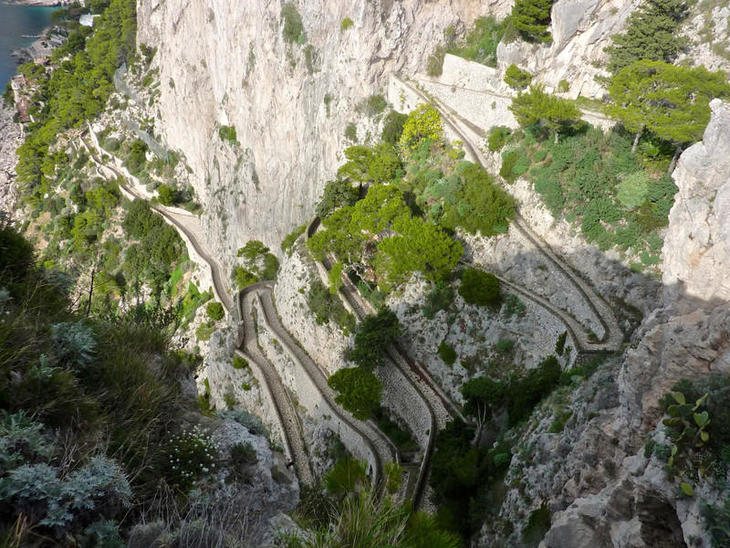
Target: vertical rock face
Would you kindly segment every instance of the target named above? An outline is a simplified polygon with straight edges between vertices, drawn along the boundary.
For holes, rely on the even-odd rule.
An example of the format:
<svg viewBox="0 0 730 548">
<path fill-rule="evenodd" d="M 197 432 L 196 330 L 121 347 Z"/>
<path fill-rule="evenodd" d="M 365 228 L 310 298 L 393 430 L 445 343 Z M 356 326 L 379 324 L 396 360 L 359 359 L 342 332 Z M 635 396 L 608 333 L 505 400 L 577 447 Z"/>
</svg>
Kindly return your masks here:
<svg viewBox="0 0 730 548">
<path fill-rule="evenodd" d="M 229 256 L 246 240 L 257 238 L 278 249 L 278 242 L 295 226 L 309 219 L 323 185 L 341 160 L 340 151 L 350 144 L 343 135 L 348 123 L 357 121 L 354 106 L 368 95 L 384 92 L 385 76 L 392 71 L 411 73 L 421 68 L 448 25 L 466 23 L 487 8 L 475 0 L 443 0 L 428 2 L 417 0 L 316 0 L 294 3 L 303 22 L 304 38 L 290 43 L 283 39 L 282 1 L 260 0 L 166 0 L 140 0 L 138 5 L 139 41 L 156 48 L 161 88 L 156 126 L 171 148 L 183 150 L 192 169 L 196 190 L 202 201 L 211 244 L 220 255 Z M 238 144 L 224 142 L 219 136 L 220 126 L 235 126 Z M 343 30 L 343 19 L 351 18 L 354 26 Z"/>
<path fill-rule="evenodd" d="M 667 287 L 666 296 L 669 301 L 675 301 L 682 293 L 706 301 L 717 299 L 730 302 L 730 279 L 727 274 L 730 263 L 730 105 L 715 99 L 711 104 L 712 118 L 706 129 L 703 141 L 694 145 L 683 153 L 674 174 L 674 178 L 679 190 L 676 196 L 676 203 L 670 214 L 670 223 L 664 246 L 664 283 Z"/>
</svg>

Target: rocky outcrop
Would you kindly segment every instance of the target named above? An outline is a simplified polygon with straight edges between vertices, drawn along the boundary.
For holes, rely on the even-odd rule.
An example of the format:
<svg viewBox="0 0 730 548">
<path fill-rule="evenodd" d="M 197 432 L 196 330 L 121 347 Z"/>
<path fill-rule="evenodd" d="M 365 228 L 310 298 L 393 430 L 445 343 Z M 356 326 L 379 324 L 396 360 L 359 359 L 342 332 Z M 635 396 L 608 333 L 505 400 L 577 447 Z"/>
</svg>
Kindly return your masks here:
<svg viewBox="0 0 730 548">
<path fill-rule="evenodd" d="M 471 21 L 486 8 L 473 0 L 456 0 L 431 2 L 378 0 L 373 2 L 320 0 L 296 3 L 305 30 L 301 43 L 284 41 L 281 13 L 283 2 L 218 0 L 205 2 L 142 0 L 138 4 L 139 42 L 156 47 L 161 91 L 156 126 L 171 148 L 183 151 L 194 174 L 194 187 L 203 204 L 212 247 L 219 256 L 231 258 L 244 241 L 255 238 L 278 250 L 278 242 L 295 226 L 309 219 L 322 187 L 340 161 L 341 150 L 350 144 L 343 135 L 347 124 L 356 121 L 355 105 L 369 95 L 383 92 L 386 75 L 392 71 L 413 72 L 421 68 L 448 25 Z M 236 127 L 237 143 L 223 142 L 217 132 L 222 125 Z M 349 17 L 355 25 L 343 31 L 341 22 Z"/>
</svg>

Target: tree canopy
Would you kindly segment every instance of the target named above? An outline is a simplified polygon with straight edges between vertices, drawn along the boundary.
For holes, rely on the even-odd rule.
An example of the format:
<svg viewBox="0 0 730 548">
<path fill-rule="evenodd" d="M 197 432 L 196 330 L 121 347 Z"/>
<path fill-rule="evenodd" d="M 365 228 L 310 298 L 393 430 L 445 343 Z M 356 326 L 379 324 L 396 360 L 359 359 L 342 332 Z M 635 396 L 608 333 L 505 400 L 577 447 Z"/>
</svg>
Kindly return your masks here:
<svg viewBox="0 0 730 548">
<path fill-rule="evenodd" d="M 427 139 L 436 140 L 440 140 L 443 135 L 443 130 L 440 116 L 437 110 L 429 104 L 421 104 L 409 114 L 403 125 L 403 129 L 400 140 L 400 144 L 405 147 L 412 150 L 418 147 L 421 142 Z"/>
<path fill-rule="evenodd" d="M 334 400 L 359 419 L 366 420 L 370 417 L 380 404 L 382 392 L 382 384 L 372 371 L 366 368 L 354 367 L 341 369 L 329 377 L 328 384 L 332 389 L 338 392 Z"/>
<path fill-rule="evenodd" d="M 688 12 L 685 0 L 647 0 L 629 16 L 625 32 L 612 36 L 613 44 L 605 49 L 610 56 L 608 69 L 612 74 L 616 74 L 623 68 L 641 59 L 672 63 L 687 40 L 678 33 L 681 22 L 686 18 Z"/>
<path fill-rule="evenodd" d="M 710 117 L 709 102 L 715 97 L 724 98 L 730 97 L 730 87 L 723 72 L 710 72 L 705 67 L 689 68 L 671 65 L 661 61 L 639 60 L 621 69 L 611 80 L 608 88 L 613 103 L 606 108 L 608 114 L 621 120 L 624 126 L 631 131 L 640 131 L 643 126 L 660 138 L 678 145 L 686 145 L 700 140 Z"/>
<path fill-rule="evenodd" d="M 552 4 L 555 0 L 516 0 L 511 11 L 510 20 L 513 26 L 519 31 L 523 38 L 529 41 L 547 42 L 551 42 L 552 38 L 547 29 L 551 21 L 550 17 Z"/>
<path fill-rule="evenodd" d="M 544 92 L 543 87 L 539 86 L 531 86 L 529 92 L 520 94 L 514 98 L 510 109 L 514 114 L 519 124 L 524 127 L 538 125 L 553 133 L 557 142 L 557 135 L 575 129 L 581 124 L 581 115 L 580 111 L 573 102 L 552 95 Z"/>
</svg>

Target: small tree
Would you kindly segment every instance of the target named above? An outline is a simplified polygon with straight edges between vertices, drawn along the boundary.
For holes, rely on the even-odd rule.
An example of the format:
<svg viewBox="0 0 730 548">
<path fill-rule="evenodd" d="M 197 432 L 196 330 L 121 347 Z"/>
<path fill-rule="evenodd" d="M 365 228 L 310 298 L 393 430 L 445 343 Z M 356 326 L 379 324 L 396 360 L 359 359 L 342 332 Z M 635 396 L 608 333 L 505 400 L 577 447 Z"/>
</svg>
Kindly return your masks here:
<svg viewBox="0 0 730 548">
<path fill-rule="evenodd" d="M 531 86 L 529 92 L 520 94 L 514 98 L 510 109 L 514 114 L 518 122 L 523 127 L 534 125 L 538 125 L 553 133 L 554 139 L 557 144 L 559 134 L 574 130 L 581 125 L 581 114 L 579 109 L 575 106 L 574 102 L 545 93 L 542 86 Z"/>
<path fill-rule="evenodd" d="M 428 104 L 421 104 L 409 114 L 403 126 L 403 131 L 400 140 L 401 145 L 412 150 L 415 149 L 424 139 L 440 140 L 443 134 L 443 130 L 440 116 L 437 110 L 432 106 Z"/>
<path fill-rule="evenodd" d="M 609 114 L 619 119 L 628 130 L 636 132 L 634 147 L 645 128 L 675 146 L 675 155 L 669 168 L 671 173 L 683 148 L 692 143 L 700 140 L 710 117 L 709 102 L 714 98 L 730 98 L 730 86 L 723 71 L 711 72 L 704 67 L 690 68 L 672 65 L 659 61 L 641 60 L 621 69 L 611 80 L 608 89 L 613 102 L 606 109 Z"/>
<path fill-rule="evenodd" d="M 668 63 L 672 63 L 682 48 L 686 45 L 687 41 L 679 32 L 679 26 L 686 17 L 688 12 L 687 5 L 684 0 L 646 0 L 627 20 L 626 32 L 612 36 L 613 44 L 605 49 L 610 56 L 608 70 L 615 75 L 623 68 L 639 60 L 663 61 Z"/>
<path fill-rule="evenodd" d="M 504 81 L 512 88 L 521 90 L 527 88 L 530 84 L 533 76 L 528 72 L 521 69 L 513 63 L 505 71 Z"/>
<path fill-rule="evenodd" d="M 220 302 L 214 301 L 216 302 L 211 302 L 206 305 L 206 312 L 209 318 L 215 321 L 219 321 L 224 317 L 225 313 L 223 306 Z"/>
<path fill-rule="evenodd" d="M 358 367 L 341 369 L 329 377 L 328 384 L 331 388 L 339 393 L 335 398 L 336 402 L 352 413 L 357 418 L 363 420 L 369 419 L 380 404 L 382 393 L 382 384 L 372 371 Z"/>
<path fill-rule="evenodd" d="M 516 0 L 512 9 L 510 20 L 512 24 L 520 33 L 525 40 L 543 42 L 551 42 L 552 38 L 547 29 L 551 21 L 550 16 L 551 8 L 554 0 Z"/>
<path fill-rule="evenodd" d="M 498 305 L 501 301 L 499 280 L 493 274 L 474 269 L 466 269 L 462 275 L 462 282 L 459 287 L 458 292 L 467 303 L 482 306 L 491 306 Z"/>
<path fill-rule="evenodd" d="M 164 184 L 160 184 L 157 189 L 159 202 L 165 206 L 171 206 L 175 204 L 177 200 L 177 193 L 171 186 Z"/>
</svg>

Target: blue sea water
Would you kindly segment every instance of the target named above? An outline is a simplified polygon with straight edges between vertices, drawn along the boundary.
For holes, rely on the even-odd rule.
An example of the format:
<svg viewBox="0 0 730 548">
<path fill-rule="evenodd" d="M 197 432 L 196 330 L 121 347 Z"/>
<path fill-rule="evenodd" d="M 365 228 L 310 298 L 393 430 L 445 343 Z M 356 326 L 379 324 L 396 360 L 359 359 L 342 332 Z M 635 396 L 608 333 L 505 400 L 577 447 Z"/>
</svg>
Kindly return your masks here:
<svg viewBox="0 0 730 548">
<path fill-rule="evenodd" d="M 0 2 L 0 93 L 4 90 L 6 84 L 17 71 L 17 60 L 11 56 L 11 52 L 16 49 L 29 46 L 36 39 L 27 36 L 36 36 L 51 24 L 51 15 L 56 8 L 9 5 Z"/>
</svg>

